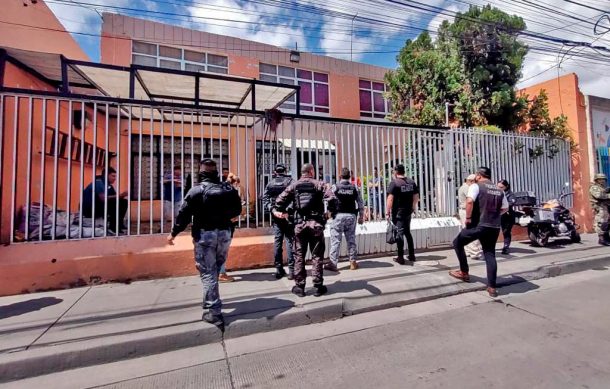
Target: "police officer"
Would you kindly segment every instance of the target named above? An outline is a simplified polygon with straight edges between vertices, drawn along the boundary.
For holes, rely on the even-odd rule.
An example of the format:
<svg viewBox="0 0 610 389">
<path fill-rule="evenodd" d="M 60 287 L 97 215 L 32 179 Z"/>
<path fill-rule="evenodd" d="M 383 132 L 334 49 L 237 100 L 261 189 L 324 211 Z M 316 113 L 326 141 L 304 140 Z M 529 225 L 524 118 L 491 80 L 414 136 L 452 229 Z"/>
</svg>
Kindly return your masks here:
<svg viewBox="0 0 610 389">
<path fill-rule="evenodd" d="M 324 183 L 314 179 L 315 169 L 312 164 L 304 164 L 301 169 L 301 178 L 287 187 L 277 198 L 273 213 L 276 218 L 288 218 L 287 209 L 293 204 L 295 212 L 295 271 L 294 275 L 295 285 L 291 292 L 300 297 L 304 297 L 306 281 L 305 257 L 308 247 L 311 252 L 313 265 L 312 270 L 313 285 L 315 289 L 314 296 L 321 296 L 327 292 L 327 288 L 323 284 L 323 257 L 325 249 L 324 234 L 324 229 L 326 218 L 324 203 L 333 199 L 335 194 Z"/>
<path fill-rule="evenodd" d="M 496 285 L 497 265 L 495 254 L 495 247 L 501 228 L 501 215 L 508 211 L 508 203 L 504 192 L 491 182 L 491 170 L 486 167 L 479 167 L 475 177 L 475 184 L 469 187 L 466 206 L 466 228 L 461 231 L 452 243 L 460 264 L 460 270 L 455 270 L 448 272 L 451 276 L 466 282 L 470 282 L 469 269 L 464 247 L 473 241 L 478 239 L 482 245 L 484 258 L 486 262 L 488 284 L 487 291 L 491 297 L 497 297 Z"/>
<path fill-rule="evenodd" d="M 350 270 L 355 270 L 359 267 L 356 261 L 357 252 L 356 237 L 355 238 L 356 222 L 363 225 L 363 201 L 360 192 L 354 185 L 350 183 L 350 170 L 347 168 L 343 168 L 341 174 L 341 178 L 340 182 L 331 188 L 337 200 L 329 202 L 329 209 L 333 215 L 333 221 L 331 225 L 330 236 L 330 258 L 331 262 L 325 266 L 325 269 L 337 272 L 342 237 L 344 234 L 348 245 L 349 260 L 350 262 Z"/>
<path fill-rule="evenodd" d="M 609 227 L 610 188 L 607 188 L 607 178 L 605 174 L 596 174 L 594 177 L 594 181 L 591 185 L 589 190 L 591 206 L 592 206 L 595 216 L 594 221 L 594 227 L 599 239 L 599 244 L 605 246 L 610 246 Z"/>
<path fill-rule="evenodd" d="M 201 319 L 224 329 L 224 321 L 221 311 L 222 304 L 219 296 L 218 281 L 220 269 L 226 260 L 231 240 L 231 219 L 240 215 L 241 211 L 241 203 L 238 192 L 229 183 L 220 181 L 216 162 L 211 159 L 204 159 L 201 163 L 200 184 L 196 185 L 188 192 L 176 217 L 176 221 L 167 239 L 169 244 L 173 245 L 174 238 L 192 222 L 192 233 L 194 245 L 195 261 L 203 286 L 203 303 L 204 313 Z"/>
<path fill-rule="evenodd" d="M 274 262 L 276 270 L 275 275 L 276 279 L 280 279 L 286 275 L 283 265 L 283 243 L 286 242 L 287 259 L 289 271 L 287 279 L 292 280 L 294 276 L 294 258 L 293 254 L 294 234 L 294 225 L 290 219 L 276 218 L 272 213 L 272 224 L 274 235 Z M 272 212 L 276 199 L 292 182 L 292 177 L 286 174 L 286 167 L 282 164 L 277 164 L 275 168 L 275 175 L 266 187 L 263 199 L 263 203 L 264 209 L 268 212 Z"/>
<path fill-rule="evenodd" d="M 410 229 L 411 219 L 414 212 L 419 201 L 419 190 L 417 185 L 414 180 L 405 177 L 405 169 L 404 165 L 400 164 L 395 167 L 395 177 L 388 186 L 388 191 L 386 215 L 387 219 L 391 219 L 398 231 L 398 236 L 396 241 L 398 252 L 398 258 L 394 259 L 398 264 L 405 264 L 404 253 L 404 236 L 407 240 L 408 250 L 408 259 L 415 262 L 414 248 L 414 244 Z"/>
</svg>

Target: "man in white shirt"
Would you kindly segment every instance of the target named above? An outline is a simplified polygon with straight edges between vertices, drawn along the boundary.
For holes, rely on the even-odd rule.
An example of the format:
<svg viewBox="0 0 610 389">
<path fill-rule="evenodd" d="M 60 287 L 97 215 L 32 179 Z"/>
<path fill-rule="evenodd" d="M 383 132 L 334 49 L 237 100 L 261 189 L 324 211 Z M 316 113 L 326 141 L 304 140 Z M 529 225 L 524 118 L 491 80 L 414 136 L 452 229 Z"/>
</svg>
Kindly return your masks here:
<svg viewBox="0 0 610 389">
<path fill-rule="evenodd" d="M 450 275 L 466 282 L 470 282 L 468 263 L 464 247 L 477 239 L 481 242 L 487 269 L 488 286 L 487 291 L 491 297 L 497 297 L 496 285 L 497 265 L 495 254 L 495 247 L 501 228 L 501 215 L 508 211 L 508 203 L 503 191 L 491 182 L 491 170 L 486 167 L 479 167 L 475 177 L 476 184 L 469 186 L 466 203 L 466 226 L 454 240 L 453 245 L 460 264 L 460 270 L 449 271 Z"/>
<path fill-rule="evenodd" d="M 463 227 L 466 228 L 466 206 L 468 191 L 469 187 L 476 183 L 475 182 L 476 174 L 470 174 L 466 179 L 463 185 L 459 188 L 458 193 L 459 216 Z M 483 253 L 480 241 L 476 240 L 466 246 L 465 249 L 466 254 L 469 259 L 478 260 L 483 260 Z"/>
</svg>

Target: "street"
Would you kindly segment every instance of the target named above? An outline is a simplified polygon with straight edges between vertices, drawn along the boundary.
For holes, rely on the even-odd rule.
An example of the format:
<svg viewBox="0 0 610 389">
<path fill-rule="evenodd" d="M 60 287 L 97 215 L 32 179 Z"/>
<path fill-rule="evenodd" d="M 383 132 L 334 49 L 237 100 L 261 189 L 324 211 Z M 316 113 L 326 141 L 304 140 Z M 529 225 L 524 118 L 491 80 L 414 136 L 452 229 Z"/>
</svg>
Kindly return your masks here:
<svg viewBox="0 0 610 389">
<path fill-rule="evenodd" d="M 607 388 L 610 382 L 610 305 L 606 302 L 610 291 L 610 274 L 605 267 L 583 272 L 505 287 L 499 300 L 493 301 L 483 292 L 469 293 L 407 306 L 352 316 L 338 320 L 231 339 L 224 342 L 135 359 L 73 370 L 9 383 L 6 387 L 25 388 L 46 385 L 56 388 L 83 387 L 130 388 L 260 388 L 277 387 L 314 388 L 318 387 L 371 388 L 439 387 L 456 388 L 515 388 L 524 387 L 547 388 Z"/>
</svg>

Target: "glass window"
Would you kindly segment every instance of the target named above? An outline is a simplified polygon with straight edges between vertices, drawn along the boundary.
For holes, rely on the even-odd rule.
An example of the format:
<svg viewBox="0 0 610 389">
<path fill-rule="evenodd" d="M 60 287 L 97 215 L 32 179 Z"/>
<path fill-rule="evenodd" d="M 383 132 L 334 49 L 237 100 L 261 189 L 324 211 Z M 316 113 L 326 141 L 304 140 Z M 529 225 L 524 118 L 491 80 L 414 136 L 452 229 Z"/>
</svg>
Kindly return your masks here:
<svg viewBox="0 0 610 389">
<path fill-rule="evenodd" d="M 157 66 L 157 61 L 156 57 L 152 57 L 134 54 L 132 56 L 132 63 L 134 64 L 146 66 Z"/>
<path fill-rule="evenodd" d="M 388 103 L 383 94 L 385 91 L 385 83 L 366 80 L 359 80 L 360 113 L 361 117 L 380 118 L 385 118 L 388 111 Z"/>
<path fill-rule="evenodd" d="M 159 46 L 159 56 L 162 57 L 172 58 L 177 59 L 181 59 L 182 57 L 182 49 L 175 48 L 173 47 L 163 46 Z"/>
<path fill-rule="evenodd" d="M 300 106 L 302 111 L 312 112 L 329 113 L 329 95 L 328 74 L 312 72 L 312 70 L 300 69 L 263 63 L 259 63 L 260 72 L 259 79 L 264 81 L 277 82 L 284 84 L 300 86 Z M 294 110 L 296 99 L 293 95 L 280 108 L 287 110 Z"/>
<path fill-rule="evenodd" d="M 276 75 L 277 73 L 277 67 L 274 65 L 273 65 L 262 63 L 259 64 L 260 73 L 271 74 Z"/>
<path fill-rule="evenodd" d="M 185 50 L 184 53 L 184 59 L 187 61 L 193 62 L 204 63 L 206 62 L 206 58 L 205 53 L 191 51 L 189 50 Z"/>
<path fill-rule="evenodd" d="M 152 66 L 158 66 L 170 69 L 228 74 L 228 57 L 191 50 L 186 50 L 169 46 L 159 45 L 142 42 L 133 41 L 132 63 L 141 65 Z"/>
<path fill-rule="evenodd" d="M 159 67 L 164 68 L 170 69 L 181 70 L 181 63 L 177 61 L 163 60 L 162 58 L 159 62 Z"/>
<path fill-rule="evenodd" d="M 209 65 L 212 65 L 220 67 L 228 67 L 228 57 L 224 56 L 216 55 L 212 54 L 208 54 L 207 59 Z"/>
<path fill-rule="evenodd" d="M 318 72 L 314 73 L 314 80 L 319 82 L 328 83 L 328 74 L 320 73 L 316 73 Z"/>
<path fill-rule="evenodd" d="M 133 41 L 133 45 L 132 49 L 133 53 L 138 53 L 150 55 L 155 56 L 157 55 L 157 45 L 153 44 L 145 43 L 143 42 Z"/>
<path fill-rule="evenodd" d="M 309 104 L 309 105 L 313 104 L 312 93 L 312 84 L 309 82 L 305 82 L 301 81 L 300 80 L 299 85 L 301 87 L 300 94 L 300 100 L 301 104 Z"/>
<path fill-rule="evenodd" d="M 294 78 L 295 76 L 295 69 L 293 68 L 286 67 L 282 66 L 278 66 L 278 73 L 280 76 Z"/>
<path fill-rule="evenodd" d="M 329 91 L 328 84 L 316 83 L 315 86 L 315 105 L 317 106 L 328 107 L 329 105 Z"/>
<path fill-rule="evenodd" d="M 191 64 L 187 63 L 186 65 L 185 63 L 185 70 L 187 71 L 204 72 L 205 70 L 205 66 L 201 65 Z"/>
<path fill-rule="evenodd" d="M 300 79 L 311 80 L 312 78 L 312 72 L 310 71 L 299 69 L 297 71 L 297 77 Z"/>
</svg>

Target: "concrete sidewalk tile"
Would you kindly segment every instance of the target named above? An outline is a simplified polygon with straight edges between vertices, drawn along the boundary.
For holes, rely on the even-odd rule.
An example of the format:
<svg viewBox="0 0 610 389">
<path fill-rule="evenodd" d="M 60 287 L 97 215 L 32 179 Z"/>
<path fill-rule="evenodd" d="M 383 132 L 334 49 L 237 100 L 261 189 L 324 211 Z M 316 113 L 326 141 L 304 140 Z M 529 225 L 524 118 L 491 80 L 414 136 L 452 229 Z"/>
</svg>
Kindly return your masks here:
<svg viewBox="0 0 610 389">
<path fill-rule="evenodd" d="M 77 288 L 75 289 L 4 297 L 0 298 L 0 353 L 19 350 L 28 346 L 41 335 L 56 321 L 80 298 L 87 292 L 90 288 Z"/>
</svg>

